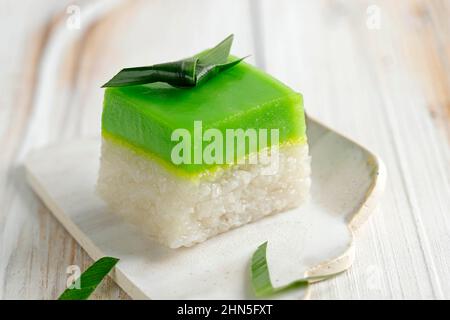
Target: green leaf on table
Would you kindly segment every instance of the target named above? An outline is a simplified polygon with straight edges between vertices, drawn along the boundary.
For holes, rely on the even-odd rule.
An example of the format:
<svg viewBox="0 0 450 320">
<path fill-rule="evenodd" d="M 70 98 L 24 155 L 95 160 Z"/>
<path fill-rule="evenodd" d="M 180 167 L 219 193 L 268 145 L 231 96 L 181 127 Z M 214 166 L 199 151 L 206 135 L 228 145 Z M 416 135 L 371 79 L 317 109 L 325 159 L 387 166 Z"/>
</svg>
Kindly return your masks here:
<svg viewBox="0 0 450 320">
<path fill-rule="evenodd" d="M 79 279 L 80 288 L 68 288 L 63 292 L 59 298 L 59 300 L 85 300 L 89 298 L 89 297 L 101 282 L 117 263 L 119 259 L 111 257 L 103 257 L 90 266 L 86 271 L 82 273 Z"/>
<path fill-rule="evenodd" d="M 267 241 L 260 245 L 252 256 L 251 267 L 251 281 L 254 292 L 257 297 L 265 297 L 284 292 L 305 287 L 309 285 L 310 282 L 324 280 L 332 277 L 342 272 L 314 277 L 308 277 L 296 280 L 286 285 L 277 288 L 273 287 L 270 277 L 266 255 L 267 251 Z"/>
<path fill-rule="evenodd" d="M 233 35 L 230 35 L 216 46 L 210 49 L 205 50 L 191 57 L 182 60 L 142 67 L 126 68 L 122 70 L 101 87 L 119 87 L 137 85 L 158 82 L 163 82 L 176 87 L 193 87 L 208 80 L 219 73 L 235 66 L 245 58 L 229 61 L 229 56 L 231 47 L 233 40 Z"/>
</svg>

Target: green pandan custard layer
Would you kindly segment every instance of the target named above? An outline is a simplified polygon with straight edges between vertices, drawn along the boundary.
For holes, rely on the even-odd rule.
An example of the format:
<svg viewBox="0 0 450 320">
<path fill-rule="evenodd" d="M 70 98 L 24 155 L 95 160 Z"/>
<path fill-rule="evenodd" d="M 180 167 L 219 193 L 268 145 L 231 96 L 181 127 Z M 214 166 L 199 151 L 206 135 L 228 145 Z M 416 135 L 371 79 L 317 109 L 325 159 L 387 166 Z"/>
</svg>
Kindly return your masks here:
<svg viewBox="0 0 450 320">
<path fill-rule="evenodd" d="M 175 129 L 185 128 L 194 138 L 194 121 L 201 121 L 203 132 L 210 128 L 218 129 L 225 137 L 227 129 L 279 129 L 279 143 L 302 143 L 306 141 L 304 116 L 302 96 L 269 75 L 250 65 L 243 62 L 233 68 L 221 73 L 203 84 L 189 89 L 176 88 L 161 83 L 106 89 L 102 119 L 102 131 L 104 136 L 112 137 L 137 150 L 158 158 L 167 164 L 188 175 L 196 175 L 221 165 L 201 163 L 199 164 L 191 163 L 173 164 L 171 156 L 172 150 L 180 142 L 170 140 Z M 192 143 L 192 155 L 198 151 L 198 146 Z M 204 142 L 201 148 L 205 148 L 208 144 Z M 271 146 L 270 140 L 267 146 Z"/>
</svg>

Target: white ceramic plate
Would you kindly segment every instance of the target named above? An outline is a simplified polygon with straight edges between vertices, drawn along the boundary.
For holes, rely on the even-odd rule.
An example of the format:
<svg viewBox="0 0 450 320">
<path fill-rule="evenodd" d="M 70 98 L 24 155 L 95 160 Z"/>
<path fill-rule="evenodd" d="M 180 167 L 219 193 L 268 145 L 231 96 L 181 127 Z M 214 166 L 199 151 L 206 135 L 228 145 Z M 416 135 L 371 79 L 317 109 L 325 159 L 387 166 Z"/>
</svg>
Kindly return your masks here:
<svg viewBox="0 0 450 320">
<path fill-rule="evenodd" d="M 191 248 L 169 249 L 161 246 L 144 237 L 133 227 L 122 221 L 109 211 L 105 204 L 94 192 L 99 163 L 100 139 L 79 140 L 59 146 L 45 148 L 31 154 L 26 163 L 27 173 L 30 184 L 57 218 L 94 260 L 104 256 L 115 256 L 121 260 L 110 276 L 134 299 L 243 299 L 254 298 L 251 290 L 249 267 L 252 254 L 260 244 L 268 240 L 268 258 L 272 281 L 277 286 L 305 276 L 321 275 L 346 270 L 352 264 L 354 240 L 353 231 L 365 222 L 375 205 L 384 187 L 385 181 L 385 169 L 380 159 L 364 148 L 315 121 L 308 118 L 308 133 L 312 163 L 312 197 L 308 204 L 300 208 L 266 218 L 215 237 Z M 308 288 L 287 293 L 276 298 L 305 299 L 312 285 Z"/>
</svg>

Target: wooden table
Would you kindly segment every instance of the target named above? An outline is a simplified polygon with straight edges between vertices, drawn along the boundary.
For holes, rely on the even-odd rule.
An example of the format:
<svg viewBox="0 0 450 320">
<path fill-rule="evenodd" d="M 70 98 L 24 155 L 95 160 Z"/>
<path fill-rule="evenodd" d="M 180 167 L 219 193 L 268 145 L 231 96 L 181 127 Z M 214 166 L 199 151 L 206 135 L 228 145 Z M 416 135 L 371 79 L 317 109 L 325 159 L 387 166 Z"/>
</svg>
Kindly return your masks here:
<svg viewBox="0 0 450 320">
<path fill-rule="evenodd" d="M 0 55 L 2 69 L 0 107 L 0 299 L 55 299 L 65 288 L 67 266 L 76 264 L 83 269 L 92 261 L 27 186 L 22 166 L 26 154 L 31 150 L 50 143 L 63 142 L 78 137 L 98 134 L 103 93 L 99 86 L 123 66 L 147 65 L 155 62 L 187 56 L 220 40 L 230 33 L 235 33 L 234 53 L 238 55 L 252 54 L 250 61 L 278 77 L 304 94 L 307 112 L 376 152 L 384 159 L 388 172 L 387 189 L 380 207 L 358 237 L 356 261 L 349 271 L 335 279 L 314 285 L 312 299 L 355 299 L 450 298 L 450 0 L 374 1 L 338 1 L 238 0 L 232 1 L 116 0 L 78 1 L 74 8 L 69 0 L 2 0 L 0 6 L 0 26 L 3 31 Z M 95 299 L 124 299 L 129 298 L 109 279 L 94 294 Z M 77 23 L 78 9 L 81 13 L 79 29 Z"/>
</svg>

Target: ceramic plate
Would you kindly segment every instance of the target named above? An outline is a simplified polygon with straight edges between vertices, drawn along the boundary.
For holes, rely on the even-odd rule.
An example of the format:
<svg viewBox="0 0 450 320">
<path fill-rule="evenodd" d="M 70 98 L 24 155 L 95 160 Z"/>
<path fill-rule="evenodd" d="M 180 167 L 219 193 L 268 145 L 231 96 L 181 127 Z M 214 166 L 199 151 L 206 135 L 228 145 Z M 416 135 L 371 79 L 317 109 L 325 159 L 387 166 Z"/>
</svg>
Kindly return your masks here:
<svg viewBox="0 0 450 320">
<path fill-rule="evenodd" d="M 99 164 L 100 139 L 87 139 L 45 148 L 32 153 L 27 159 L 26 166 L 29 183 L 56 217 L 94 260 L 104 256 L 118 257 L 120 261 L 111 276 L 132 298 L 141 299 L 254 299 L 250 285 L 250 261 L 252 254 L 261 243 L 268 241 L 268 261 L 274 285 L 279 286 L 301 277 L 327 274 L 345 270 L 351 266 L 353 260 L 354 238 L 353 232 L 364 223 L 373 209 L 384 187 L 385 169 L 378 157 L 361 146 L 313 120 L 308 118 L 308 133 L 312 163 L 312 194 L 309 203 L 300 208 L 266 218 L 215 237 L 191 248 L 169 249 L 155 243 L 141 235 L 137 229 L 117 218 L 94 192 Z M 305 299 L 314 285 L 307 288 L 287 293 L 276 298 L 293 299 Z"/>
</svg>

